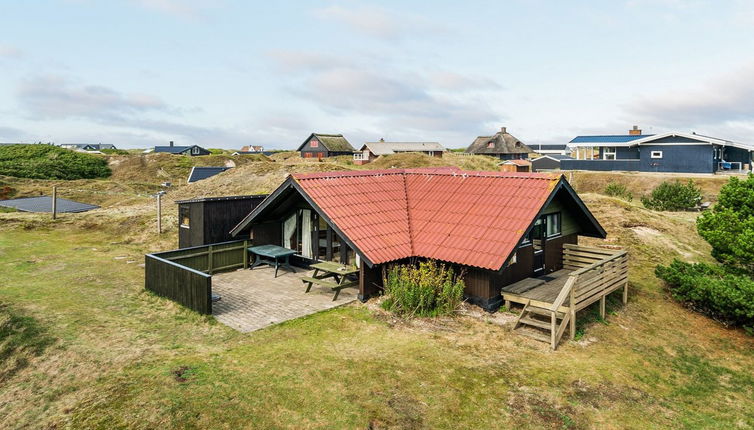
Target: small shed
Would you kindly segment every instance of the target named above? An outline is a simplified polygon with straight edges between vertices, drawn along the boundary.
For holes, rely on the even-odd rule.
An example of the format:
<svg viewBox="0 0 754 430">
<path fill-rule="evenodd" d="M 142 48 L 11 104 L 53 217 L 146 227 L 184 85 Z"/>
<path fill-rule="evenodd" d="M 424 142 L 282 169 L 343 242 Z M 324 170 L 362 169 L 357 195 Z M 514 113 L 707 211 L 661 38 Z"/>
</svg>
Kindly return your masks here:
<svg viewBox="0 0 754 430">
<path fill-rule="evenodd" d="M 532 163 L 527 160 L 521 159 L 514 159 L 512 160 L 507 160 L 500 163 L 500 170 L 504 172 L 530 172 Z"/>
<path fill-rule="evenodd" d="M 263 201 L 267 195 L 230 196 L 224 197 L 213 197 L 176 201 L 178 205 L 179 239 L 179 248 L 184 248 L 228 241 L 233 239 L 230 232 L 239 222 Z"/>
<path fill-rule="evenodd" d="M 549 154 L 533 159 L 531 162 L 533 171 L 537 172 L 539 171 L 556 170 L 560 170 L 562 160 L 572 160 L 573 158 L 569 156 L 565 155 L 555 154 Z"/>
</svg>

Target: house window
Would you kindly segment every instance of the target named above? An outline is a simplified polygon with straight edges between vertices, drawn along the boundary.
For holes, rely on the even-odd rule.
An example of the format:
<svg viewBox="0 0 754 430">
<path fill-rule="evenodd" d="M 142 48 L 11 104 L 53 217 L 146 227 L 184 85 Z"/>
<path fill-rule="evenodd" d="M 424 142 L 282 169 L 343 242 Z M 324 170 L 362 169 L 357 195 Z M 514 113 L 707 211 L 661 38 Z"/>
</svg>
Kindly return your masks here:
<svg viewBox="0 0 754 430">
<path fill-rule="evenodd" d="M 317 148 L 319 146 L 319 142 L 317 140 L 314 140 L 310 141 L 310 147 L 315 148 Z"/>
<path fill-rule="evenodd" d="M 305 152 L 304 154 L 304 158 L 312 158 L 313 156 L 314 155 L 310 152 Z"/>
<path fill-rule="evenodd" d="M 195 155 L 200 153 L 200 151 L 199 147 L 193 147 L 192 150 L 192 154 L 196 154 Z"/>
<path fill-rule="evenodd" d="M 561 234 L 561 218 L 560 213 L 555 213 L 546 215 L 546 219 L 547 237 L 552 237 L 557 236 Z"/>
<path fill-rule="evenodd" d="M 492 142 L 488 142 L 487 147 L 488 148 L 494 148 L 494 142 L 490 141 Z"/>
<path fill-rule="evenodd" d="M 514 252 L 512 257 L 511 257 L 509 261 L 509 265 L 513 265 L 517 263 L 517 252 Z"/>
<path fill-rule="evenodd" d="M 614 147 L 604 147 L 603 150 L 603 160 L 615 160 L 616 158 L 616 148 Z"/>
<path fill-rule="evenodd" d="M 179 224 L 181 228 L 190 228 L 190 223 L 189 208 L 188 206 L 184 206 L 180 208 L 179 220 Z"/>
<path fill-rule="evenodd" d="M 651 151 L 650 157 L 653 159 L 662 159 L 663 157 L 663 151 Z"/>
</svg>

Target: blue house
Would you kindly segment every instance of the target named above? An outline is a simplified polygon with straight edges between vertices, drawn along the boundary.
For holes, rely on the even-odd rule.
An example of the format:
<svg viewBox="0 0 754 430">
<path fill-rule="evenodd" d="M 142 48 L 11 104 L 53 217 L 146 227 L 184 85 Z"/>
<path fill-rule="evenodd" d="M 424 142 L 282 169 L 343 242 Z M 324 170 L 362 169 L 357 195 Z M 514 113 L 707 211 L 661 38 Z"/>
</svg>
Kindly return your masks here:
<svg viewBox="0 0 754 430">
<path fill-rule="evenodd" d="M 200 156 L 206 155 L 210 155 L 211 152 L 197 145 L 185 146 L 176 146 L 173 141 L 170 141 L 169 146 L 155 146 L 153 150 L 146 152 L 163 153 L 167 153 L 179 155 Z"/>
<path fill-rule="evenodd" d="M 627 171 L 692 173 L 711 173 L 730 170 L 743 171 L 751 169 L 754 152 L 754 145 L 742 143 L 691 133 L 667 133 L 652 135 L 645 135 L 635 128 L 630 135 L 577 136 L 569 144 L 574 160 L 561 160 L 561 170 Z"/>
</svg>

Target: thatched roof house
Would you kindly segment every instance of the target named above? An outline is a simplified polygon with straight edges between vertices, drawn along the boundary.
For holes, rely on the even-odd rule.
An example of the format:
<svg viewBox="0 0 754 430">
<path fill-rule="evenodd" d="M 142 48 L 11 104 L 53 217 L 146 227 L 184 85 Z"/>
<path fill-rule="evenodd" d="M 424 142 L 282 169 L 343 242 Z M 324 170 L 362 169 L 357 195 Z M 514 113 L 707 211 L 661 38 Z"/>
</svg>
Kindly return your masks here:
<svg viewBox="0 0 754 430">
<path fill-rule="evenodd" d="M 474 154 L 494 156 L 502 160 L 519 159 L 527 158 L 529 153 L 535 152 L 514 136 L 507 132 L 506 127 L 501 127 L 500 131 L 491 136 L 478 136 L 471 145 L 467 148 L 465 152 Z"/>
</svg>

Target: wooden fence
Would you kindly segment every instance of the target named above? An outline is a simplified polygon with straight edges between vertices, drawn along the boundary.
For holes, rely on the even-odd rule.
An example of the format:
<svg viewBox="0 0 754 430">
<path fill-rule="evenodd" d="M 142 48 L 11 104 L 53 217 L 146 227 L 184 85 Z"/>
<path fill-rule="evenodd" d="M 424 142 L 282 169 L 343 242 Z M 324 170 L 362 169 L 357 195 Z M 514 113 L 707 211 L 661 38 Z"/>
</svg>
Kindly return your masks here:
<svg viewBox="0 0 754 430">
<path fill-rule="evenodd" d="M 249 263 L 248 252 L 250 240 L 240 240 L 149 254 L 145 256 L 145 288 L 161 296 L 171 299 L 184 306 L 202 314 L 212 314 L 212 290 L 211 275 L 220 271 L 243 267 L 247 268 Z"/>
</svg>

